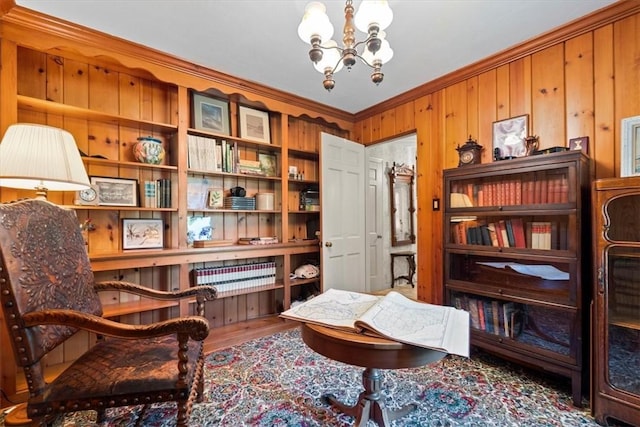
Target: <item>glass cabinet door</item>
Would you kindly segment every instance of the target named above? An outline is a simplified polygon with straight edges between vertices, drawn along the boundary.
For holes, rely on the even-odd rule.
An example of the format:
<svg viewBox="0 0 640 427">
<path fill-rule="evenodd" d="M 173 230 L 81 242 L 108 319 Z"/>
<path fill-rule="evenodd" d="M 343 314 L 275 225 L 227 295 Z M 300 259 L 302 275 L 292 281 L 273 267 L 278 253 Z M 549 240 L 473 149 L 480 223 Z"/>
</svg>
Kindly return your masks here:
<svg viewBox="0 0 640 427">
<path fill-rule="evenodd" d="M 640 245 L 640 228 L 637 222 L 640 217 L 640 195 L 630 195 L 612 199 L 605 207 L 604 213 L 609 225 L 604 237 L 613 244 L 606 247 L 604 255 L 606 260 L 607 306 L 607 339 L 608 381 L 613 387 L 636 394 L 640 394 L 640 378 L 637 373 L 640 368 Z"/>
</svg>

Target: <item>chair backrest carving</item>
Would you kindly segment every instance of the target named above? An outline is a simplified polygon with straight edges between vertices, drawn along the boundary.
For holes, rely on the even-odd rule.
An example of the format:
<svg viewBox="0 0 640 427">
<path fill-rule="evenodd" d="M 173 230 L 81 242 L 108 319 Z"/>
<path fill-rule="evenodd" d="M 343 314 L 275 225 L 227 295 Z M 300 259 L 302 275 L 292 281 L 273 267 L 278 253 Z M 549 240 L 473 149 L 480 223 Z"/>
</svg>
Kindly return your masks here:
<svg viewBox="0 0 640 427">
<path fill-rule="evenodd" d="M 88 256 L 75 211 L 64 209 L 44 200 L 24 200 L 0 205 L 0 293 L 6 323 L 18 365 L 25 367 L 34 365 L 48 352 L 77 331 L 73 328 L 51 325 L 43 325 L 26 328 L 21 316 L 29 312 L 50 309 L 70 309 L 101 316 L 102 308 L 99 298 L 94 288 L 94 279 Z"/>
</svg>

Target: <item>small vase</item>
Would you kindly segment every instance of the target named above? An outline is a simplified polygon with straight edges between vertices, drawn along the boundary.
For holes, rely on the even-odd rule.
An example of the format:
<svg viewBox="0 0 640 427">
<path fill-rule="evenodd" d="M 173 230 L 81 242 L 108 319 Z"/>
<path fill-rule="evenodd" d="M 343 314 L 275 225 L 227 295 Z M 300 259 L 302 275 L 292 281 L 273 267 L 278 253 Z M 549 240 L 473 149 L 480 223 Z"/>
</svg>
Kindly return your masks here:
<svg viewBox="0 0 640 427">
<path fill-rule="evenodd" d="M 138 142 L 134 144 L 133 149 L 134 158 L 140 162 L 150 164 L 160 164 L 164 158 L 165 154 L 165 150 L 161 144 L 161 140 L 149 136 L 147 137 L 141 137 L 137 138 Z"/>
</svg>

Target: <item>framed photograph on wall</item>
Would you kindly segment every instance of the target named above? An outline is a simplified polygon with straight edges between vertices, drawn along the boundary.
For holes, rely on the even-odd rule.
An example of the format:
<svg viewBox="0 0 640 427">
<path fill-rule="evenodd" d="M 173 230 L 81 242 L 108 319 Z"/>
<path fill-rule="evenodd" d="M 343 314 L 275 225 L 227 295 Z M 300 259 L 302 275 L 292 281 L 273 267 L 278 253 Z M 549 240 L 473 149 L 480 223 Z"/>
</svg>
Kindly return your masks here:
<svg viewBox="0 0 640 427">
<path fill-rule="evenodd" d="M 193 110 L 194 128 L 200 130 L 212 132 L 223 135 L 230 135 L 230 127 L 229 106 L 228 102 L 208 96 L 204 94 L 193 92 Z"/>
<path fill-rule="evenodd" d="M 528 134 L 528 115 L 523 115 L 499 121 L 493 122 L 493 147 L 494 159 L 500 160 L 526 156 L 527 151 L 526 142 L 526 138 Z"/>
<path fill-rule="evenodd" d="M 92 176 L 90 179 L 92 187 L 97 188 L 98 198 L 98 205 L 105 206 L 130 206 L 134 207 L 138 206 L 138 181 L 134 179 L 128 179 L 112 178 Z"/>
<path fill-rule="evenodd" d="M 636 116 L 622 119 L 621 123 L 622 137 L 620 175 L 621 177 L 634 176 L 640 176 L 640 116 Z"/>
<path fill-rule="evenodd" d="M 163 240 L 164 234 L 163 219 L 122 219 L 122 246 L 123 250 L 130 249 L 140 249 L 163 248 L 164 244 Z"/>
<path fill-rule="evenodd" d="M 265 143 L 271 143 L 270 136 L 269 113 L 264 111 L 258 110 L 243 106 L 239 106 L 240 137 L 242 138 Z"/>
<path fill-rule="evenodd" d="M 589 152 L 588 147 L 589 149 L 589 137 L 587 136 L 583 136 L 585 137 L 571 138 L 569 141 L 569 149 L 572 150 L 576 150 L 581 151 L 586 154 L 590 153 Z"/>
</svg>

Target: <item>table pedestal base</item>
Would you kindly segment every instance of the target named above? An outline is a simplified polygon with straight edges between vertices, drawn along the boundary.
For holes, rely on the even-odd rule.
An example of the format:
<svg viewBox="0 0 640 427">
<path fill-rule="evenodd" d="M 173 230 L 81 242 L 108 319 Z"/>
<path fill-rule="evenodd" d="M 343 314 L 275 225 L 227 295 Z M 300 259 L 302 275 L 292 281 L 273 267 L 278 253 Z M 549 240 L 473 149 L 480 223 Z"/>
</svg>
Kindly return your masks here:
<svg viewBox="0 0 640 427">
<path fill-rule="evenodd" d="M 369 419 L 376 422 L 379 427 L 385 427 L 390 425 L 391 421 L 405 416 L 417 408 L 416 404 L 409 404 L 401 408 L 395 410 L 386 408 L 383 401 L 380 400 L 381 384 L 381 372 L 376 368 L 367 368 L 363 371 L 362 378 L 362 382 L 365 389 L 359 396 L 357 403 L 352 406 L 345 405 L 337 400 L 335 396 L 331 395 L 322 396 L 326 401 L 342 412 L 356 418 L 355 426 L 366 426 Z"/>
</svg>

